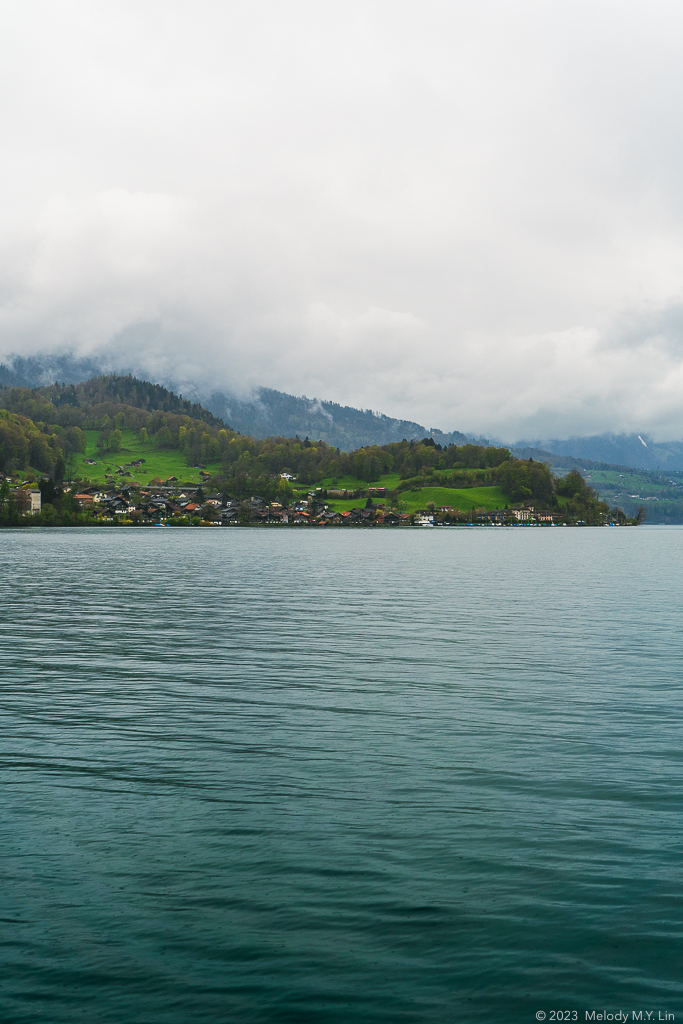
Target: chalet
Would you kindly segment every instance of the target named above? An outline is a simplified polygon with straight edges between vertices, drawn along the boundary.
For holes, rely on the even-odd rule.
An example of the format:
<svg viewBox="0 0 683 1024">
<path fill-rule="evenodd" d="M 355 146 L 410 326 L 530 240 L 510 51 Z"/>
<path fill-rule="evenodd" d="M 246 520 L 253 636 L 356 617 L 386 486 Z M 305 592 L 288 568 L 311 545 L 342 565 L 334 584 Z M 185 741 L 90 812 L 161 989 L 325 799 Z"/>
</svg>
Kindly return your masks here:
<svg viewBox="0 0 683 1024">
<path fill-rule="evenodd" d="M 512 516 L 509 509 L 494 509 L 482 515 L 481 519 L 489 522 L 495 525 L 504 525 L 512 520 Z"/>
<path fill-rule="evenodd" d="M 383 519 L 384 524 L 389 525 L 398 525 L 408 521 L 409 517 L 399 513 L 390 511 L 384 514 Z"/>
<path fill-rule="evenodd" d="M 118 498 L 107 503 L 107 508 L 115 514 L 126 514 L 130 508 L 128 501 L 125 499 L 119 499 Z"/>
</svg>

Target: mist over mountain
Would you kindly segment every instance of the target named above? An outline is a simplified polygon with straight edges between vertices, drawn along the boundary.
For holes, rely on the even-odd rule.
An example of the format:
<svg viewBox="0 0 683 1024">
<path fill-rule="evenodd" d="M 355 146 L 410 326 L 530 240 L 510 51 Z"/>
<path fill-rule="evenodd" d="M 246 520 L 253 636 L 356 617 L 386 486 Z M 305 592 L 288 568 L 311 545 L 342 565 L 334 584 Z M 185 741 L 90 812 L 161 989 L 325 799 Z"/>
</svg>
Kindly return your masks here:
<svg viewBox="0 0 683 1024">
<path fill-rule="evenodd" d="M 179 382 L 176 378 L 144 373 L 137 368 L 112 366 L 110 362 L 62 354 L 27 358 L 15 356 L 9 364 L 0 365 L 0 386 L 39 387 L 55 383 L 76 384 L 97 376 L 114 371 L 119 374 L 131 373 L 152 381 L 201 404 L 236 430 L 258 438 L 269 436 L 300 436 L 321 439 L 346 451 L 373 444 L 383 444 L 432 436 L 438 444 L 464 444 L 472 440 L 485 443 L 486 439 L 455 431 L 445 432 L 409 420 L 393 418 L 371 410 L 364 410 L 304 396 L 298 397 L 268 388 L 256 388 L 248 398 L 222 391 L 210 391 L 193 382 Z"/>
<path fill-rule="evenodd" d="M 275 389 L 259 387 L 247 396 L 227 390 L 212 390 L 193 380 L 180 380 L 174 374 L 145 372 L 138 366 L 119 366 L 112 352 L 105 356 L 80 358 L 68 353 L 11 358 L 6 364 L 0 364 L 0 386 L 38 387 L 56 383 L 76 384 L 107 373 L 132 374 L 165 387 L 193 402 L 198 402 L 234 429 L 258 438 L 269 436 L 300 436 L 321 439 L 346 451 L 372 444 L 382 444 L 431 436 L 440 444 L 488 443 L 488 439 L 465 431 L 446 432 L 411 420 L 391 417 L 375 411 L 345 406 L 331 401 L 292 395 Z M 683 470 L 683 441 L 654 441 L 649 434 L 606 433 L 584 437 L 527 439 L 514 442 L 498 438 L 492 440 L 508 447 L 521 457 L 530 457 L 543 461 L 551 460 L 556 468 L 560 468 L 565 460 L 594 464 L 598 463 L 652 470 Z"/>
<path fill-rule="evenodd" d="M 444 432 L 436 428 L 428 428 L 414 421 L 393 418 L 371 410 L 362 410 L 329 401 L 294 396 L 268 388 L 257 388 L 253 400 L 245 401 L 233 396 L 217 393 L 202 399 L 202 404 L 237 430 L 259 438 L 272 435 L 309 437 L 323 440 L 346 451 L 372 444 L 383 444 L 432 436 L 437 443 L 445 445 L 453 443 L 461 445 L 473 439 L 470 435 L 456 431 Z"/>
<path fill-rule="evenodd" d="M 579 460 L 651 470 L 683 470 L 683 441 L 656 442 L 647 434 L 620 434 L 606 433 L 585 437 L 573 437 L 566 439 L 548 439 L 516 442 L 515 449 L 528 448 L 542 449 L 558 456 L 569 456 Z"/>
</svg>

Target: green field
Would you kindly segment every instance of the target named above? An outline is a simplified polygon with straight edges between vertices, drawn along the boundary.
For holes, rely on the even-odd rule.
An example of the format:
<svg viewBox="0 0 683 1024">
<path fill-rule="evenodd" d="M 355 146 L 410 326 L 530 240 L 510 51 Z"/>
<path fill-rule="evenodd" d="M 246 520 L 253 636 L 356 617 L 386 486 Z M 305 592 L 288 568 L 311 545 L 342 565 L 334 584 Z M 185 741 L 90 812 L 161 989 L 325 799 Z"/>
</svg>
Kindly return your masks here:
<svg viewBox="0 0 683 1024">
<path fill-rule="evenodd" d="M 175 475 L 181 483 L 200 483 L 199 470 L 186 465 L 183 454 L 177 450 L 157 450 L 152 440 L 143 444 L 133 431 L 123 430 L 123 445 L 121 451 L 102 454 L 96 446 L 100 431 L 89 429 L 86 433 L 88 441 L 86 453 L 74 455 L 72 476 L 90 480 L 93 485 L 110 486 L 113 481 L 121 483 L 133 480 L 145 485 L 155 478 L 165 480 Z M 400 508 L 409 513 L 424 508 L 432 501 L 436 506 L 449 506 L 467 513 L 473 507 L 490 509 L 504 506 L 508 499 L 498 487 L 481 487 L 462 489 L 428 486 L 421 489 L 401 492 L 399 496 Z M 382 486 L 394 491 L 400 482 L 398 473 L 384 475 L 373 484 L 350 477 L 336 478 L 336 488 L 367 490 L 368 486 Z M 327 500 L 333 509 L 343 511 L 365 504 L 365 499 L 336 500 L 331 498 Z M 139 458 L 146 458 L 142 466 L 129 468 L 130 478 L 115 474 L 116 468 Z M 295 487 L 295 493 L 303 496 L 311 489 L 310 485 Z M 220 463 L 207 464 L 206 472 L 219 473 Z M 316 486 L 322 488 L 333 487 L 332 479 L 320 481 Z M 90 466 L 84 462 L 86 458 L 93 458 L 98 465 Z M 112 474 L 107 482 L 106 473 Z"/>
<path fill-rule="evenodd" d="M 378 480 L 370 483 L 351 476 L 336 477 L 334 483 L 331 478 L 326 478 L 315 485 L 316 487 L 338 489 L 365 490 L 369 487 L 386 487 L 391 490 L 396 489 L 400 483 L 400 477 L 398 473 L 383 474 Z"/>
<path fill-rule="evenodd" d="M 142 484 L 147 484 L 156 477 L 165 480 L 171 476 L 176 476 L 181 483 L 200 483 L 199 470 L 187 466 L 183 453 L 178 450 L 157 450 L 152 440 L 144 444 L 133 431 L 123 430 L 123 444 L 120 451 L 102 454 L 96 446 L 99 435 L 98 430 L 86 430 L 88 442 L 86 453 L 74 455 L 72 476 L 90 480 L 92 484 L 104 486 L 106 482 L 105 475 L 109 471 L 113 476 L 113 481 L 120 482 L 134 480 Z M 115 471 L 119 466 L 143 457 L 146 461 L 142 466 L 130 468 L 131 477 L 116 475 Z M 219 470 L 219 462 L 208 464 L 205 471 L 215 473 Z M 85 458 L 96 459 L 97 465 L 91 466 L 84 463 Z"/>
<path fill-rule="evenodd" d="M 437 487 L 426 487 L 421 489 L 403 492 L 399 495 L 400 509 L 408 513 L 423 509 L 432 501 L 437 507 L 450 506 L 466 513 L 473 508 L 491 509 L 504 507 L 510 501 L 498 487 L 484 487 L 460 489 Z M 335 511 L 345 511 L 365 504 L 365 499 L 357 499 L 342 500 L 329 498 L 328 502 Z M 379 496 L 376 501 L 381 503 L 383 499 Z M 383 478 L 380 486 L 386 486 Z"/>
</svg>

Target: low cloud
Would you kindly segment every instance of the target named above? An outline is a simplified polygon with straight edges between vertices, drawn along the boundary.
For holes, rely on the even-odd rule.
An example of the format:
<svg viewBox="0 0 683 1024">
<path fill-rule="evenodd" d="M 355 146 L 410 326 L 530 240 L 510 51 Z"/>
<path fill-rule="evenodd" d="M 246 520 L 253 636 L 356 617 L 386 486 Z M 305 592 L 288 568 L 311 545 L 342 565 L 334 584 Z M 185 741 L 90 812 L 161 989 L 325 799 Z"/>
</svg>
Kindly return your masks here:
<svg viewBox="0 0 683 1024">
<path fill-rule="evenodd" d="M 437 426 L 508 438 L 638 430 L 659 438 L 683 436 L 683 214 L 679 185 L 683 162 L 678 112 L 683 91 L 682 14 L 677 4 L 620 4 L 617 26 L 610 5 L 477 4 L 360 2 L 333 9 L 305 0 L 284 6 L 265 0 L 244 6 L 201 0 L 191 9 L 175 0 L 96 6 L 72 0 L 61 6 L 27 0 L 8 22 L 0 47 L 7 88 L 0 102 L 7 162 L 0 201 L 0 356 L 66 350 L 178 383 L 244 395 L 259 385 L 378 410 Z"/>
</svg>

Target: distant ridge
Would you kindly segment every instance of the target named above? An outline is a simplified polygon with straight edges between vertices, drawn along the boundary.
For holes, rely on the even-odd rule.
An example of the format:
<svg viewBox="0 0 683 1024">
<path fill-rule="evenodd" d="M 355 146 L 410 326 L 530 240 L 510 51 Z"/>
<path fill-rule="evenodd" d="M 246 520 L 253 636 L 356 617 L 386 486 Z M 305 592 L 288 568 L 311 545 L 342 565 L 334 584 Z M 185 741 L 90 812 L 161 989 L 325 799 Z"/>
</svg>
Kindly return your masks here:
<svg viewBox="0 0 683 1024">
<path fill-rule="evenodd" d="M 114 367 L 111 353 L 104 359 L 74 357 L 70 354 L 10 358 L 6 364 L 0 364 L 0 386 L 42 387 L 52 384 L 77 384 L 112 373 L 122 376 L 132 373 L 182 395 L 179 400 L 202 406 L 237 431 L 259 438 L 270 436 L 297 436 L 323 440 L 345 451 L 374 444 L 383 444 L 432 436 L 438 444 L 490 443 L 487 438 L 459 431 L 445 432 L 418 423 L 327 401 L 295 396 L 265 387 L 257 388 L 248 399 L 227 391 L 205 390 L 191 381 L 182 383 L 141 370 Z M 631 468 L 651 470 L 683 470 L 683 441 L 654 442 L 647 434 L 606 433 L 588 437 L 522 440 L 512 444 L 500 438 L 491 443 L 506 445 L 520 457 L 550 461 L 554 468 Z"/>
<path fill-rule="evenodd" d="M 629 470 L 635 467 L 597 461 L 558 454 L 538 448 L 508 446 L 513 456 L 519 459 L 527 460 L 531 458 L 536 461 L 545 462 L 555 470 L 570 469 L 587 470 L 609 470 L 622 471 Z"/>
<path fill-rule="evenodd" d="M 375 444 L 383 444 L 432 436 L 438 444 L 488 443 L 486 439 L 456 431 L 446 432 L 411 421 L 394 418 L 368 410 L 362 410 L 332 402 L 294 396 L 268 388 L 258 388 L 248 400 L 223 391 L 205 392 L 193 385 L 179 387 L 178 381 L 157 378 L 154 382 L 173 391 L 191 391 L 193 400 L 200 402 L 203 407 L 241 433 L 260 438 L 271 436 L 296 436 L 320 439 L 345 451 Z M 27 387 L 35 388 L 57 383 L 69 385 L 80 384 L 95 377 L 112 374 L 111 366 L 89 358 L 78 359 L 70 355 L 13 357 L 8 365 L 0 365 L 0 386 Z M 133 372 L 126 369 L 116 372 L 117 379 Z M 140 377 L 142 371 L 138 369 L 135 376 Z"/>
<path fill-rule="evenodd" d="M 578 460 L 590 460 L 594 463 L 604 463 L 615 466 L 652 470 L 683 470 L 683 441 L 654 442 L 646 433 L 618 434 L 607 433 L 586 437 L 574 437 L 567 439 L 550 439 L 530 441 L 519 441 L 512 447 L 516 450 L 525 449 L 541 449 L 559 456 L 573 457 Z"/>
<path fill-rule="evenodd" d="M 373 444 L 379 445 L 431 436 L 438 444 L 447 445 L 453 443 L 461 445 L 474 440 L 471 436 L 457 431 L 446 433 L 434 428 L 428 428 L 416 422 L 393 418 L 370 410 L 362 410 L 332 402 L 293 396 L 273 389 L 258 388 L 252 400 L 246 401 L 221 393 L 215 393 L 203 401 L 205 406 L 243 433 L 260 438 L 273 435 L 310 437 L 323 440 L 345 451 Z M 477 441 L 487 443 L 485 438 Z"/>
</svg>

